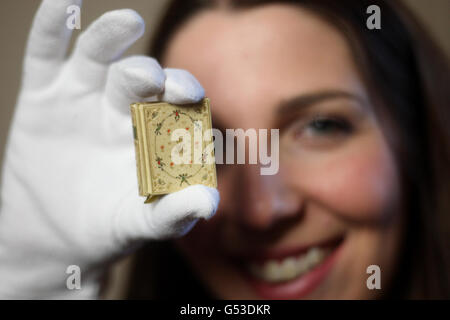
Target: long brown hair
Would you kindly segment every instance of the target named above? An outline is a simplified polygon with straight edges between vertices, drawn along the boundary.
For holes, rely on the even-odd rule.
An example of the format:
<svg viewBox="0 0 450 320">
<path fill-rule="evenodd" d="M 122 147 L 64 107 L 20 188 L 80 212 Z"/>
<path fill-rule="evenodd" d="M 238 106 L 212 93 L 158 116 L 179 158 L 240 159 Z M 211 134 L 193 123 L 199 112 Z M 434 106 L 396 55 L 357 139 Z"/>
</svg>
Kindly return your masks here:
<svg viewBox="0 0 450 320">
<path fill-rule="evenodd" d="M 447 59 L 407 8 L 398 1 L 372 0 L 237 0 L 226 2 L 229 9 L 237 9 L 270 3 L 286 3 L 300 5 L 332 24 L 345 36 L 352 50 L 353 55 L 385 131 L 395 155 L 401 172 L 403 197 L 406 214 L 406 227 L 397 274 L 394 278 L 390 292 L 384 297 L 407 298 L 450 298 L 450 129 L 450 111 L 449 68 Z M 216 1 L 186 0 L 175 0 L 170 3 L 151 44 L 150 55 L 161 61 L 171 37 L 192 15 L 209 6 L 213 6 Z M 158 275 L 175 279 L 180 289 L 180 280 L 190 287 L 190 297 L 202 291 L 193 291 L 193 287 L 200 288 L 192 278 L 178 277 L 173 269 L 169 275 L 166 268 L 157 268 L 151 284 L 141 278 L 142 272 L 135 272 L 129 297 L 138 298 L 146 297 L 141 284 L 158 287 Z M 139 268 L 151 258 L 154 266 L 155 259 L 161 260 L 161 250 L 166 250 L 163 259 L 168 264 L 176 258 L 167 256 L 167 245 L 158 250 L 148 247 L 143 249 L 137 259 Z M 372 4 L 381 8 L 381 29 L 372 30 L 366 29 L 367 8 Z M 169 288 L 165 281 L 163 292 L 156 288 L 153 297 L 180 297 L 182 292 Z"/>
</svg>

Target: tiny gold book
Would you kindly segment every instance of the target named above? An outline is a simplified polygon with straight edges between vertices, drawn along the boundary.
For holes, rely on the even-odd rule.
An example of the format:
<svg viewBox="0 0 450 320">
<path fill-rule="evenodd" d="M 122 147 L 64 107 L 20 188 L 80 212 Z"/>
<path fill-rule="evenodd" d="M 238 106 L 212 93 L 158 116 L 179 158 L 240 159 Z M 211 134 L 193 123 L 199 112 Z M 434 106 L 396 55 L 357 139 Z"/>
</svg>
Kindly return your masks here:
<svg viewBox="0 0 450 320">
<path fill-rule="evenodd" d="M 153 201 L 156 196 L 174 192 L 195 184 L 201 184 L 216 188 L 217 182 L 212 131 L 210 104 L 208 97 L 198 103 L 186 105 L 175 105 L 163 102 L 151 102 L 135 103 L 130 106 L 131 110 L 136 156 L 139 195 L 147 197 L 145 203 Z"/>
</svg>

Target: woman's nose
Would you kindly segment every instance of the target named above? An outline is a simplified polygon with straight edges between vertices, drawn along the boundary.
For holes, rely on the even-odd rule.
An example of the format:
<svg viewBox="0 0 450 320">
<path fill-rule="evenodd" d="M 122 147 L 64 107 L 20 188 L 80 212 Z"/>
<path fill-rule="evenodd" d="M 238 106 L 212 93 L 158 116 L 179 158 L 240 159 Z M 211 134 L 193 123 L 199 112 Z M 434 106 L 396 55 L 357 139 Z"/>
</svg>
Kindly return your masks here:
<svg viewBox="0 0 450 320">
<path fill-rule="evenodd" d="M 237 208 L 234 209 L 237 220 L 248 228 L 258 229 L 262 230 L 267 229 L 278 222 L 286 219 L 296 217 L 301 214 L 302 208 L 302 202 L 301 195 L 296 194 L 288 185 L 283 177 L 282 169 L 275 175 L 260 175 L 260 165 L 244 165 L 236 168 L 237 182 L 234 195 L 236 199 Z"/>
</svg>

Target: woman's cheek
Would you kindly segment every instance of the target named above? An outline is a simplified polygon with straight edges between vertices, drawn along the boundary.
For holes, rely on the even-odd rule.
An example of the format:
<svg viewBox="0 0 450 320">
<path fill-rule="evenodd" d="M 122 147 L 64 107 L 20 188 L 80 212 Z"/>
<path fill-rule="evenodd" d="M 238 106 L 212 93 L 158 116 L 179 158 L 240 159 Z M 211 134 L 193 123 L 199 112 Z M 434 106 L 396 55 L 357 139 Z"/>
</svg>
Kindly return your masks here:
<svg viewBox="0 0 450 320">
<path fill-rule="evenodd" d="M 294 173 L 289 179 L 299 195 L 304 198 L 305 202 L 314 202 L 326 208 L 332 213 L 355 220 L 368 221 L 384 221 L 390 218 L 395 209 L 395 201 L 398 197 L 398 177 L 394 162 L 389 149 L 381 139 L 368 138 L 357 141 L 341 150 L 320 155 L 309 155 L 297 161 L 296 169 L 287 170 Z"/>
</svg>

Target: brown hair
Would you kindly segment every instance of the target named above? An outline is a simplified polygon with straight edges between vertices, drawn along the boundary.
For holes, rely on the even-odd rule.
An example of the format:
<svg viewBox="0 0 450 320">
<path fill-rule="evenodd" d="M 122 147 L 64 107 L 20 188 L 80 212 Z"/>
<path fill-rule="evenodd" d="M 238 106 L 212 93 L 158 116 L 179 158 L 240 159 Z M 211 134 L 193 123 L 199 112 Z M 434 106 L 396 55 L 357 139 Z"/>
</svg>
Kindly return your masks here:
<svg viewBox="0 0 450 320">
<path fill-rule="evenodd" d="M 386 131 L 392 133 L 387 135 L 401 172 L 404 206 L 407 213 L 406 231 L 401 252 L 399 271 L 390 287 L 390 292 L 384 297 L 409 298 L 450 298 L 450 231 L 450 125 L 449 67 L 447 59 L 408 10 L 399 1 L 369 0 L 238 0 L 226 2 L 230 10 L 271 3 L 284 3 L 300 5 L 337 27 L 346 38 L 352 50 L 357 65 Z M 171 37 L 192 15 L 209 6 L 214 5 L 215 1 L 175 0 L 170 4 L 151 45 L 150 55 L 161 61 Z M 381 8 L 381 30 L 366 29 L 367 9 L 372 4 Z M 144 264 L 150 252 L 155 262 L 155 250 L 148 247 L 142 250 L 147 257 L 138 254 L 138 264 Z M 193 290 L 195 280 L 181 277 L 175 281 L 189 281 L 190 297 L 195 294 Z M 173 295 L 165 282 L 165 294 L 159 290 L 157 297 L 169 297 Z M 130 296 L 136 298 L 146 297 L 140 285 L 141 291 L 131 290 Z M 163 274 L 168 269 L 162 268 L 159 275 L 173 277 L 174 272 Z M 138 271 L 134 279 L 135 284 L 143 282 Z M 165 256 L 166 261 L 172 258 Z"/>
</svg>

